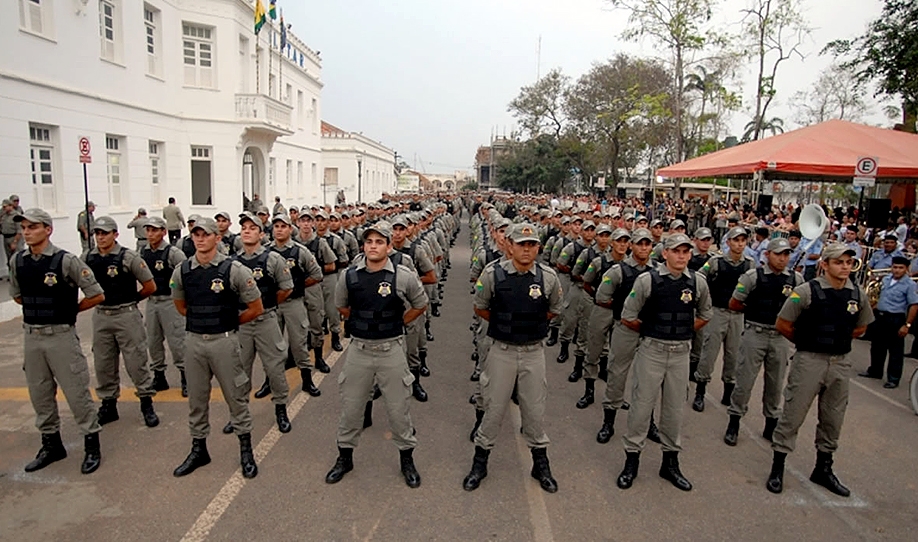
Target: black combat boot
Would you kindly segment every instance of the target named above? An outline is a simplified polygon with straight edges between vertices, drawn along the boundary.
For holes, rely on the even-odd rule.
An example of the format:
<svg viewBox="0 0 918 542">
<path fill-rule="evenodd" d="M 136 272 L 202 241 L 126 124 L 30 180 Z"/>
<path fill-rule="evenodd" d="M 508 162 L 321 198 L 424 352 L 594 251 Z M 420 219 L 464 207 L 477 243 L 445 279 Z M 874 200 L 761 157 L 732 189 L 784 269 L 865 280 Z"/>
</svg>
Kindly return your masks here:
<svg viewBox="0 0 918 542">
<path fill-rule="evenodd" d="M 240 434 L 238 437 L 240 445 L 240 462 L 243 476 L 250 479 L 256 477 L 258 473 L 258 469 L 254 457 L 251 440 L 251 434 Z"/>
<path fill-rule="evenodd" d="M 285 404 L 275 404 L 275 414 L 278 430 L 282 433 L 288 433 L 291 431 L 292 427 L 291 423 L 288 417 L 286 406 Z"/>
<path fill-rule="evenodd" d="M 550 327 L 549 336 L 545 343 L 545 346 L 550 347 L 555 345 L 558 341 L 559 331 L 559 327 Z"/>
<path fill-rule="evenodd" d="M 603 408 L 603 422 L 601 427 L 597 434 L 596 439 L 598 443 L 604 444 L 609 442 L 614 433 L 614 424 L 617 410 L 613 409 Z"/>
<path fill-rule="evenodd" d="M 363 421 L 363 428 L 365 429 L 371 427 L 373 424 L 372 415 L 373 403 L 372 401 L 368 401 L 365 406 L 364 416 Z"/>
<path fill-rule="evenodd" d="M 588 407 L 594 403 L 594 395 L 595 379 L 587 378 L 583 380 L 585 380 L 585 391 L 583 396 L 578 400 L 576 404 L 576 408 L 580 409 L 584 409 Z"/>
<path fill-rule="evenodd" d="M 469 473 L 465 478 L 463 482 L 463 489 L 467 491 L 472 491 L 478 488 L 481 482 L 488 475 L 487 468 L 490 451 L 476 445 L 473 460 L 473 464 Z"/>
<path fill-rule="evenodd" d="M 661 441 L 658 428 L 654 420 L 654 415 L 653 410 L 651 414 L 650 424 L 647 435 L 647 439 L 659 444 Z"/>
<path fill-rule="evenodd" d="M 118 420 L 119 416 L 117 408 L 117 398 L 107 398 L 102 400 L 101 405 L 98 411 L 98 421 L 101 426 Z"/>
<path fill-rule="evenodd" d="M 146 426 L 151 428 L 159 425 L 159 419 L 154 409 L 153 404 L 152 397 L 146 396 L 148 397 L 140 397 L 140 409 Z"/>
<path fill-rule="evenodd" d="M 314 348 L 314 355 L 315 361 L 314 365 L 316 369 L 325 374 L 330 373 L 330 368 L 324 360 L 322 354 L 322 347 L 320 346 Z"/>
<path fill-rule="evenodd" d="M 825 452 L 817 451 L 817 458 L 816 465 L 810 477 L 810 481 L 824 487 L 834 494 L 844 497 L 850 497 L 850 490 L 842 484 L 832 470 L 833 460 L 833 454 L 830 452 Z"/>
<path fill-rule="evenodd" d="M 599 359 L 599 365 L 598 380 L 605 382 L 608 380 L 608 356 L 601 356 Z"/>
<path fill-rule="evenodd" d="M 721 404 L 727 406 L 731 406 L 731 397 L 733 392 L 735 388 L 735 383 L 724 383 L 724 389 Z"/>
<path fill-rule="evenodd" d="M 271 394 L 271 389 L 269 380 L 267 376 L 266 376 L 264 381 L 261 387 L 254 393 L 254 397 L 258 399 L 264 398 Z"/>
<path fill-rule="evenodd" d="M 697 382 L 696 387 L 696 391 L 694 399 L 692 405 L 693 410 L 700 412 L 704 411 L 705 404 L 705 400 L 706 382 Z"/>
<path fill-rule="evenodd" d="M 583 376 L 583 367 L 585 359 L 583 355 L 576 355 L 575 358 L 575 363 L 572 371 L 568 377 L 568 381 L 573 383 L 579 381 Z"/>
<path fill-rule="evenodd" d="M 426 402 L 428 398 L 427 392 L 423 388 L 420 381 L 420 376 L 419 369 L 415 369 L 410 371 L 414 376 L 414 381 L 412 384 L 412 394 L 415 399 L 420 402 Z"/>
<path fill-rule="evenodd" d="M 406 449 L 404 450 L 399 450 L 400 458 L 401 471 L 405 479 L 406 485 L 411 488 L 416 488 L 420 486 L 421 482 L 421 478 L 413 462 L 413 449 Z"/>
<path fill-rule="evenodd" d="M 341 343 L 339 338 L 339 334 L 332 332 L 331 335 L 331 345 L 333 350 L 337 352 L 343 351 L 343 347 Z"/>
<path fill-rule="evenodd" d="M 224 427 L 222 428 L 222 432 L 225 434 L 232 434 L 234 430 L 232 423 L 232 421 L 228 421 Z"/>
<path fill-rule="evenodd" d="M 765 424 L 762 437 L 769 441 L 773 441 L 773 434 L 778 422 L 778 418 L 765 418 Z"/>
<path fill-rule="evenodd" d="M 101 463 L 101 454 L 99 436 L 99 432 L 88 434 L 84 436 L 84 450 L 85 452 L 84 459 L 81 465 L 81 474 L 90 474 L 96 471 L 99 467 Z"/>
<path fill-rule="evenodd" d="M 531 453 L 533 460 L 533 466 L 531 470 L 531 476 L 539 482 L 542 489 L 547 492 L 554 493 L 558 491 L 558 485 L 550 470 L 550 466 L 546 448 L 532 448 Z"/>
<path fill-rule="evenodd" d="M 470 381 L 477 382 L 480 380 L 481 370 L 479 364 L 476 362 L 473 372 L 470 376 Z"/>
<path fill-rule="evenodd" d="M 331 484 L 337 483 L 343 478 L 345 474 L 353 470 L 353 448 L 344 448 L 338 447 L 339 455 L 333 467 L 327 474 L 325 479 L 326 483 Z"/>
<path fill-rule="evenodd" d="M 695 376 L 695 373 L 699 364 L 699 361 L 690 361 L 689 368 L 689 381 L 696 383 L 698 382 Z"/>
<path fill-rule="evenodd" d="M 321 391 L 314 385 L 312 378 L 312 373 L 311 369 L 307 368 L 300 369 L 302 384 L 302 391 L 308 394 L 313 397 L 317 397 L 321 395 Z"/>
<path fill-rule="evenodd" d="M 669 481 L 677 488 L 684 491 L 691 491 L 692 485 L 682 474 L 679 467 L 678 458 L 678 452 L 672 451 L 663 451 L 663 461 L 659 472 L 659 476 Z"/>
<path fill-rule="evenodd" d="M 728 425 L 724 437 L 724 442 L 730 446 L 737 446 L 738 434 L 740 426 L 740 421 L 741 417 L 738 415 L 730 415 Z"/>
<path fill-rule="evenodd" d="M 569 345 L 570 345 L 569 341 L 565 341 L 561 341 L 560 351 L 558 356 L 556 360 L 558 363 L 562 363 L 566 362 L 569 357 Z"/>
<path fill-rule="evenodd" d="M 426 340 L 429 341 L 434 341 L 434 337 L 431 331 L 430 330 L 430 320 L 425 320 L 425 326 Z"/>
<path fill-rule="evenodd" d="M 152 386 L 155 391 L 165 391 L 169 389 L 169 385 L 165 375 L 165 371 L 155 370 L 154 373 Z"/>
<path fill-rule="evenodd" d="M 439 308 L 439 304 L 432 304 L 431 311 L 432 316 L 435 317 L 440 317 L 441 315 Z"/>
<path fill-rule="evenodd" d="M 420 375 L 424 377 L 429 377 L 431 374 L 426 362 L 427 358 L 427 351 L 418 351 L 419 357 L 419 361 L 420 365 L 419 370 Z"/>
<path fill-rule="evenodd" d="M 62 442 L 60 432 L 45 434 L 41 435 L 42 444 L 40 449 L 34 460 L 29 463 L 25 466 L 24 471 L 30 473 L 42 469 L 52 463 L 63 459 L 67 457 L 67 452 Z"/>
<path fill-rule="evenodd" d="M 188 396 L 186 376 L 185 375 L 185 371 L 181 369 L 180 373 L 181 377 L 181 394 L 183 398 L 187 398 Z"/>
<path fill-rule="evenodd" d="M 786 453 L 779 452 L 775 451 L 773 455 L 773 461 L 770 473 L 766 485 L 766 487 L 770 492 L 778 494 L 783 491 L 783 481 Z"/>
<path fill-rule="evenodd" d="M 626 452 L 626 459 L 624 467 L 616 481 L 618 487 L 623 490 L 632 487 L 634 479 L 636 478 L 639 468 L 639 464 L 640 452 Z"/>
<path fill-rule="evenodd" d="M 189 474 L 198 468 L 206 465 L 210 463 L 211 459 L 208 453 L 206 445 L 206 439 L 200 438 L 193 439 L 192 450 L 181 465 L 175 469 L 173 473 L 175 477 L 181 477 Z"/>
<path fill-rule="evenodd" d="M 476 408 L 475 412 L 476 420 L 471 432 L 470 431 L 469 438 L 470 442 L 474 442 L 477 431 L 481 424 L 485 412 Z"/>
</svg>

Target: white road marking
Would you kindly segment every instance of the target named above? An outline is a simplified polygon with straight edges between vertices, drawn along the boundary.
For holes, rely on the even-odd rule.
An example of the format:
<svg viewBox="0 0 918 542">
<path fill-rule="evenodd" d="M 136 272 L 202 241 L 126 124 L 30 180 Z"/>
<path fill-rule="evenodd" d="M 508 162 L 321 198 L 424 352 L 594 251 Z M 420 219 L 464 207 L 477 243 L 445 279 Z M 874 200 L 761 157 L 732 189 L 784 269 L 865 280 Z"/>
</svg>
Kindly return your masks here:
<svg viewBox="0 0 918 542">
<path fill-rule="evenodd" d="M 902 409 L 910 413 L 912 412 L 911 408 L 895 400 L 884 394 L 870 388 L 854 379 L 850 379 L 850 383 L 856 386 L 882 400 L 892 405 Z"/>
<path fill-rule="evenodd" d="M 182 538 L 181 542 L 199 542 L 207 539 L 210 532 L 246 484 L 247 480 L 241 475 L 241 469 L 237 469 L 199 516 L 195 522 Z M 275 424 L 271 428 L 254 449 L 256 463 L 261 463 L 279 440 L 281 435 Z M 306 402 L 312 397 L 301 391 L 294 398 L 288 405 L 288 417 L 292 422 Z M 333 367 L 343 352 L 333 352 L 326 360 L 328 366 Z M 316 370 L 313 375 L 315 385 L 319 386 L 327 375 Z M 342 344 L 346 347 L 350 340 L 343 340 Z"/>
<path fill-rule="evenodd" d="M 530 519 L 533 530 L 533 541 L 538 542 L 553 542 L 553 536 L 544 496 L 544 492 L 538 484 L 532 478 L 528 469 L 524 468 L 523 473 L 523 484 L 525 488 L 529 507 Z M 521 434 L 517 432 L 516 437 L 517 449 L 523 465 L 531 464 L 531 454 Z M 511 424 L 514 429 L 521 426 L 521 417 L 519 409 L 511 404 L 510 414 Z"/>
</svg>

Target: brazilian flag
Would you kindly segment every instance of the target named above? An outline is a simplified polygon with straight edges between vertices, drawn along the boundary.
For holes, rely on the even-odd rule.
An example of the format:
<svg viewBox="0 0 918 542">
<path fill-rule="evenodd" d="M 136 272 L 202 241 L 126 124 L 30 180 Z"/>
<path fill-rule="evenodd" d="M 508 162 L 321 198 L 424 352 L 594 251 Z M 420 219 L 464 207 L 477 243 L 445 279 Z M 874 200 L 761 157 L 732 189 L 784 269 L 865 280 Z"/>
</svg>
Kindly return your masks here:
<svg viewBox="0 0 918 542">
<path fill-rule="evenodd" d="M 276 0 L 270 0 L 268 13 L 269 17 L 273 20 L 276 20 L 277 18 L 276 4 Z"/>
<path fill-rule="evenodd" d="M 257 36 L 266 21 L 266 14 L 264 6 L 262 0 L 256 0 L 254 18 L 254 32 Z"/>
</svg>

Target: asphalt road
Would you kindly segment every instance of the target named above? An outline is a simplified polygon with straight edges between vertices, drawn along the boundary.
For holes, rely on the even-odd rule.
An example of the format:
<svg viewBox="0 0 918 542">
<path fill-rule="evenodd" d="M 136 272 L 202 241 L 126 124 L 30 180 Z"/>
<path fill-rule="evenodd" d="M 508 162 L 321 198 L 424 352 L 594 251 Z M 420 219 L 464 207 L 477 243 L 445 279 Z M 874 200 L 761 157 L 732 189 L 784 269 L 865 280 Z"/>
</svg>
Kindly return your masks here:
<svg viewBox="0 0 918 542">
<path fill-rule="evenodd" d="M 552 442 L 548 453 L 561 491 L 547 495 L 529 475 L 531 459 L 518 434 L 519 412 L 512 408 L 490 461 L 488 477 L 476 492 L 465 493 L 460 485 L 471 464 L 473 446 L 467 439 L 475 415 L 467 400 L 472 390 L 469 321 L 472 312 L 466 271 L 470 255 L 465 227 L 454 249 L 442 318 L 434 319 L 429 361 L 433 376 L 423 379 L 431 401 L 410 404 L 420 443 L 414 457 L 424 483 L 418 490 L 405 487 L 383 409 L 377 405 L 373 427 L 366 431 L 354 456 L 355 470 L 336 486 L 325 485 L 323 476 L 336 460 L 335 431 L 339 409 L 336 381 L 343 358 L 332 357 L 333 371 L 320 380 L 321 398 L 297 393 L 290 408 L 294 431 L 282 436 L 275 430 L 270 400 L 252 400 L 260 475 L 247 481 L 239 473 L 237 440 L 218 431 L 229 415 L 217 392 L 212 403 L 211 464 L 180 480 L 170 474 L 190 450 L 186 405 L 175 388 L 155 398 L 162 425 L 153 429 L 144 428 L 136 400 L 128 388 L 122 393 L 120 421 L 107 425 L 101 435 L 103 462 L 96 474 L 81 476 L 82 441 L 64 402 L 60 402 L 68 458 L 34 474 L 22 472 L 40 445 L 21 367 L 22 336 L 19 320 L 0 324 L 0 537 L 5 540 L 290 540 L 729 540 L 918 540 L 918 418 L 909 408 L 906 388 L 883 390 L 879 381 L 852 378 L 849 407 L 835 469 L 854 494 L 844 500 L 807 481 L 814 459 L 815 411 L 811 411 L 788 463 L 784 494 L 774 496 L 763 487 L 770 467 L 771 449 L 760 435 L 764 419 L 755 405 L 745 419 L 738 447 L 730 448 L 721 442 L 728 415 L 719 403 L 720 383 L 711 384 L 706 412 L 698 414 L 686 404 L 681 465 L 696 488 L 685 494 L 657 476 L 661 456 L 656 444 L 648 443 L 634 488 L 622 492 L 614 484 L 625 458 L 620 439 L 627 417 L 620 415 L 612 442 L 602 446 L 594 440 L 601 421 L 601 404 L 582 411 L 574 407 L 583 385 L 566 382 L 573 363 L 556 364 L 557 346 L 547 350 L 549 393 L 544 426 Z M 89 315 L 82 315 L 77 326 L 91 364 Z M 867 366 L 868 344 L 855 342 L 856 368 Z M 290 371 L 291 387 L 299 391 L 299 376 Z M 906 360 L 906 377 L 916 368 L 913 360 Z M 170 368 L 169 381 L 176 384 L 178 372 Z"/>
</svg>

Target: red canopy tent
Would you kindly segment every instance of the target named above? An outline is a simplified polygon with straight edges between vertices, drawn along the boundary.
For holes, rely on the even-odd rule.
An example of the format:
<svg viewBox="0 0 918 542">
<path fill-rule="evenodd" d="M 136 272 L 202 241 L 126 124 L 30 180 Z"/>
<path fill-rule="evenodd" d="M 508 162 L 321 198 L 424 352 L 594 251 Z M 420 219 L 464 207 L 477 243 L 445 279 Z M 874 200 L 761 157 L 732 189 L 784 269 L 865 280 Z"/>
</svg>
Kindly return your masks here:
<svg viewBox="0 0 918 542">
<path fill-rule="evenodd" d="M 657 174 L 665 178 L 723 177 L 748 178 L 761 171 L 764 179 L 803 180 L 841 182 L 852 182 L 859 157 L 876 157 L 879 165 L 877 181 L 918 181 L 918 135 L 863 125 L 840 120 L 831 120 L 764 139 L 747 143 L 695 158 L 660 169 Z"/>
</svg>

